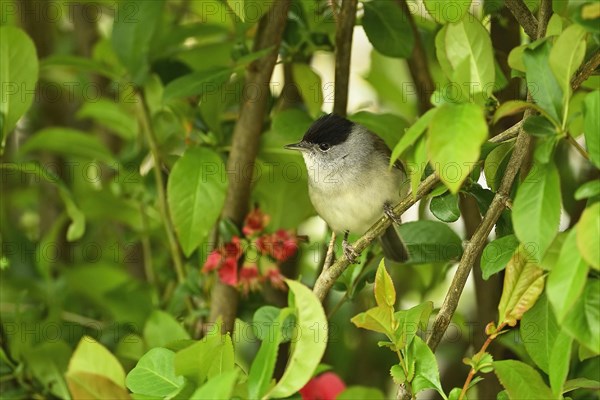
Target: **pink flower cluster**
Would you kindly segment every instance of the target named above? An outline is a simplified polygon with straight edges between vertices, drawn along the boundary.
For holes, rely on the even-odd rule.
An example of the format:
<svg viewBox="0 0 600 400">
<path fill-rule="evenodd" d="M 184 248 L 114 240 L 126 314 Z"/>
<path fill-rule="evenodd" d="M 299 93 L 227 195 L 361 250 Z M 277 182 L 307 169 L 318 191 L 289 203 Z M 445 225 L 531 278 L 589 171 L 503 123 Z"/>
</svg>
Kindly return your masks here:
<svg viewBox="0 0 600 400">
<path fill-rule="evenodd" d="M 260 208 L 255 208 L 246 217 L 242 230 L 244 237 L 233 236 L 230 242 L 224 244 L 210 253 L 201 270 L 205 273 L 216 270 L 221 281 L 228 285 L 237 287 L 246 295 L 251 291 L 256 291 L 260 289 L 261 283 L 267 281 L 274 287 L 282 290 L 286 289 L 283 276 L 280 271 L 279 265 L 296 254 L 298 247 L 298 238 L 294 233 L 281 229 L 271 234 L 264 232 L 266 226 L 269 222 L 269 216 L 261 212 Z M 241 268 L 237 267 L 243 260 Z"/>
</svg>

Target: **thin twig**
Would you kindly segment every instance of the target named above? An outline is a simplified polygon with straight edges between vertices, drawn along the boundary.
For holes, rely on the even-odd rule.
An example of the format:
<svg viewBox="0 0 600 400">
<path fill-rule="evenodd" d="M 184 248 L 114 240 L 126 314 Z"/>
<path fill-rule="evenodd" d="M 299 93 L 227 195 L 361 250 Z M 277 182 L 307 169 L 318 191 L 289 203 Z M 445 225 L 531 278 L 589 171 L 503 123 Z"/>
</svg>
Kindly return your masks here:
<svg viewBox="0 0 600 400">
<path fill-rule="evenodd" d="M 496 332 L 488 336 L 488 337 L 477 354 L 483 354 L 487 349 L 494 339 L 498 338 L 498 335 L 502 333 L 502 329 L 505 327 L 506 323 L 502 323 L 497 327 Z M 461 400 L 465 397 L 468 390 L 471 382 L 476 373 L 475 369 L 471 368 L 464 384 L 461 392 L 459 396 L 459 400 Z"/>
<path fill-rule="evenodd" d="M 356 18 L 357 4 L 357 0 L 344 0 L 341 5 L 337 26 L 335 44 L 336 44 L 335 55 L 335 77 L 334 92 L 335 94 L 333 112 L 338 115 L 345 116 L 347 112 L 351 54 L 353 32 Z"/>
<path fill-rule="evenodd" d="M 137 104 L 140 106 L 140 121 L 142 125 L 142 130 L 146 138 L 154 162 L 153 171 L 157 189 L 159 210 L 167 236 L 170 252 L 178 282 L 183 283 L 185 278 L 182 260 L 175 234 L 167 203 L 167 199 L 164 181 L 162 176 L 160 152 L 152 124 L 150 122 L 150 110 L 143 92 L 139 92 Z"/>
<path fill-rule="evenodd" d="M 515 139 L 518 135 L 524 121 L 520 121 L 511 127 L 502 132 L 488 140 L 493 143 L 500 143 L 508 141 Z"/>
<path fill-rule="evenodd" d="M 335 246 L 336 234 L 333 230 L 331 236 L 331 238 L 328 247 L 325 259 L 323 265 L 323 270 L 327 270 L 331 265 L 333 263 L 335 252 Z"/>
<path fill-rule="evenodd" d="M 585 149 L 569 134 L 567 134 L 566 137 L 567 141 L 581 154 L 584 159 L 589 160 L 589 155 Z"/>
<path fill-rule="evenodd" d="M 538 36 L 537 37 L 538 25 L 538 21 L 528 8 L 525 3 L 521 0 L 505 0 L 505 4 L 506 6 L 514 16 L 517 21 L 523 28 L 525 32 L 531 39 L 535 40 Z"/>
<path fill-rule="evenodd" d="M 499 189 L 495 195 L 486 213 L 466 247 L 443 303 L 435 320 L 430 334 L 427 339 L 427 343 L 434 352 L 441 340 L 452 318 L 473 265 L 480 255 L 487 241 L 488 236 L 505 207 L 505 199 L 509 196 L 514 180 L 529 152 L 531 139 L 521 126 L 513 152 L 509 161 Z M 540 6 L 539 21 L 537 37 L 544 37 L 551 10 L 551 0 L 542 0 Z M 526 109 L 523 120 L 527 119 L 532 113 L 532 109 Z M 530 93 L 527 100 L 532 101 Z"/>
<path fill-rule="evenodd" d="M 313 292 L 318 298 L 322 302 L 337 279 L 343 272 L 351 262 L 345 256 L 341 256 L 330 268 L 321 272 L 314 285 Z M 405 197 L 399 204 L 395 206 L 393 211 L 395 216 L 399 217 L 419 200 L 430 192 L 440 180 L 434 173 L 421 182 L 414 197 L 410 194 Z M 353 248 L 359 254 L 363 251 L 393 223 L 387 216 L 384 216 L 376 223 L 360 238 L 352 244 Z"/>
</svg>

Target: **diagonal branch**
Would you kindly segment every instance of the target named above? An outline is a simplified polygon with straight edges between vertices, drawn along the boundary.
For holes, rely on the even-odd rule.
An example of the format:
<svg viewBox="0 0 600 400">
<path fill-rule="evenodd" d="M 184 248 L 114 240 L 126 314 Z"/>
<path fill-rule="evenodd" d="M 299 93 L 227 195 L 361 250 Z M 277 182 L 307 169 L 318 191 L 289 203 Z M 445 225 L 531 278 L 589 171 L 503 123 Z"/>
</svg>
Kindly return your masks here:
<svg viewBox="0 0 600 400">
<path fill-rule="evenodd" d="M 505 0 L 506 6 L 514 16 L 517 21 L 523 28 L 525 32 L 530 38 L 534 40 L 540 36 L 537 35 L 538 27 L 538 22 L 534 15 L 531 12 L 523 1 L 524 0 Z"/>
<path fill-rule="evenodd" d="M 479 257 L 487 241 L 487 237 L 506 206 L 507 202 L 510 198 L 510 189 L 521 167 L 529 152 L 531 139 L 521 126 L 516 142 L 515 147 L 508 164 L 499 189 L 495 195 L 489 208 L 466 247 L 443 303 L 433 325 L 432 330 L 427 339 L 427 344 L 434 351 L 442 338 L 448 326 L 455 311 L 472 267 Z M 537 30 L 537 37 L 544 37 L 551 10 L 551 0 L 541 0 L 539 16 L 540 23 Z M 522 120 L 526 120 L 533 113 L 531 109 L 527 109 Z M 527 101 L 532 101 L 530 93 Z"/>
<path fill-rule="evenodd" d="M 327 269 L 322 272 L 317 279 L 314 286 L 313 291 L 318 298 L 322 302 L 337 279 L 344 271 L 350 263 L 347 257 L 343 256 Z M 399 217 L 412 206 L 431 191 L 440 180 L 434 173 L 421 182 L 414 197 L 410 194 L 403 199 L 393 210 L 395 215 Z M 380 220 L 369 229 L 362 237 L 352 244 L 355 251 L 360 254 L 364 250 L 393 223 L 387 216 L 383 216 Z"/>
<path fill-rule="evenodd" d="M 581 67 L 579 71 L 576 75 L 571 82 L 571 86 L 574 91 L 578 89 L 581 85 L 584 82 L 593 74 L 600 64 L 600 50 L 596 50 L 590 59 Z"/>
<path fill-rule="evenodd" d="M 334 88 L 335 94 L 333 112 L 338 115 L 342 116 L 346 116 L 348 99 L 352 38 L 356 18 L 357 4 L 357 0 L 346 0 L 342 2 L 337 21 L 337 26 L 335 44 L 336 48 L 335 57 L 335 81 Z"/>
</svg>

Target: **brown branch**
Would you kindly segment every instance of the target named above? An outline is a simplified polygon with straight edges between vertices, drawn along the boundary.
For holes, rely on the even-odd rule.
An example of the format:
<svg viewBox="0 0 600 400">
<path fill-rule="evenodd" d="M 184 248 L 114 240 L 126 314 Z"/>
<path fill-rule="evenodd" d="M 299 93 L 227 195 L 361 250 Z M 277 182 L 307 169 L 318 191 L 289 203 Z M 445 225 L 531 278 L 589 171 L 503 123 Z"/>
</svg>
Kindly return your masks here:
<svg viewBox="0 0 600 400">
<path fill-rule="evenodd" d="M 538 29 L 538 22 L 534 15 L 531 12 L 523 1 L 524 0 L 505 0 L 506 6 L 514 16 L 517 21 L 523 28 L 525 32 L 530 38 L 534 40 L 539 36 L 537 35 Z"/>
<path fill-rule="evenodd" d="M 338 115 L 345 116 L 347 112 L 347 108 L 349 88 L 350 65 L 352 40 L 357 8 L 357 0 L 343 0 L 337 21 L 335 61 L 335 79 L 334 92 L 335 94 L 333 112 Z"/>
<path fill-rule="evenodd" d="M 490 139 L 489 138 L 489 142 L 494 143 L 500 143 L 508 141 L 513 139 L 517 137 L 523 125 L 523 121 L 521 121 L 516 124 L 495 136 Z"/>
<path fill-rule="evenodd" d="M 249 65 L 246 72 L 245 86 L 243 93 L 250 93 L 243 99 L 238 120 L 234 129 L 230 154 L 227 163 L 227 172 L 229 176 L 229 184 L 222 216 L 233 221 L 236 225 L 241 225 L 248 210 L 251 191 L 251 183 L 252 177 L 240 171 L 252 171 L 258 151 L 260 135 L 262 131 L 270 94 L 269 82 L 276 62 L 291 0 L 282 0 L 274 3 L 272 7 L 260 20 L 253 51 L 259 51 L 270 47 L 274 49 L 268 54 Z M 223 319 L 223 329 L 229 331 L 233 329 L 239 298 L 237 290 L 230 286 L 217 282 L 212 293 L 211 300 L 210 321 L 216 321 L 220 315 Z"/>
<path fill-rule="evenodd" d="M 428 66 L 428 62 L 426 52 L 424 48 L 418 28 L 411 13 L 406 0 L 398 0 L 397 2 L 403 11 L 411 27 L 414 38 L 414 45 L 412 55 L 407 61 L 411 75 L 416 86 L 420 114 L 424 113 L 432 107 L 430 99 L 435 90 L 435 85 Z"/>
<path fill-rule="evenodd" d="M 514 149 L 508 164 L 499 189 L 495 195 L 489 208 L 466 247 L 443 303 L 433 325 L 431 333 L 427 339 L 427 343 L 431 349 L 435 350 L 448 326 L 455 311 L 472 267 L 480 256 L 489 234 L 505 207 L 510 196 L 510 190 L 516 176 L 529 153 L 531 139 L 521 126 Z M 542 0 L 540 7 L 538 28 L 536 38 L 544 36 L 551 11 L 551 0 Z M 525 121 L 532 113 L 532 109 L 527 109 L 523 118 Z M 528 99 L 531 102 L 531 94 Z"/>
<path fill-rule="evenodd" d="M 337 279 L 350 264 L 349 260 L 343 256 L 338 260 L 329 268 L 321 273 L 317 279 L 314 286 L 313 291 L 318 298 L 322 302 Z M 410 194 L 405 197 L 393 210 L 395 215 L 399 217 L 419 200 L 429 193 L 440 180 L 434 173 L 421 182 L 414 197 Z M 358 255 L 363 251 L 390 226 L 392 222 L 387 216 L 384 216 L 376 223 L 360 238 L 352 245 Z"/>
<path fill-rule="evenodd" d="M 580 87 L 582 83 L 586 81 L 598 67 L 600 64 L 600 50 L 596 50 L 590 59 L 581 67 L 579 71 L 576 75 L 571 82 L 572 89 L 575 91 Z"/>
</svg>

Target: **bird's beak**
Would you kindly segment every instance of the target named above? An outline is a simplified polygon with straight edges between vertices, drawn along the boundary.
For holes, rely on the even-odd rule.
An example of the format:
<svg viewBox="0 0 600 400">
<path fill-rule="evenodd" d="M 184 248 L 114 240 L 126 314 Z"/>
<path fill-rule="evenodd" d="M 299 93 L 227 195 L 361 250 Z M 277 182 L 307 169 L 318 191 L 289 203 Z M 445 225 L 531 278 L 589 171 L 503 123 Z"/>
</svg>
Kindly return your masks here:
<svg viewBox="0 0 600 400">
<path fill-rule="evenodd" d="M 310 147 L 310 145 L 306 142 L 302 141 L 297 143 L 285 145 L 284 148 L 287 149 L 292 150 L 305 151 L 309 149 Z"/>
</svg>

